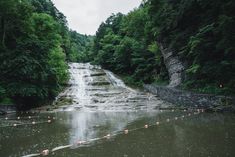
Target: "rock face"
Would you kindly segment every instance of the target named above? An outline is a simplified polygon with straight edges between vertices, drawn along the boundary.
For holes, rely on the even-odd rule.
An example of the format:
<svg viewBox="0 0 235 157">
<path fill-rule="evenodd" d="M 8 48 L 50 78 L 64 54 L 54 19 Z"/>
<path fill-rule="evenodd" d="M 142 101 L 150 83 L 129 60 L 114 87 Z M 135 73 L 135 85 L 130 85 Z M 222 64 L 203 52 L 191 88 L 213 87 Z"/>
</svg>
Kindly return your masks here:
<svg viewBox="0 0 235 157">
<path fill-rule="evenodd" d="M 157 95 L 158 96 L 162 99 L 169 102 L 183 107 L 190 108 L 203 108 L 208 110 L 209 111 L 224 111 L 235 112 L 235 97 L 223 96 L 219 96 L 211 94 L 201 94 L 195 93 L 188 91 L 171 88 L 162 86 L 152 85 L 144 85 L 145 90 Z"/>
<path fill-rule="evenodd" d="M 172 50 L 169 49 L 164 47 L 161 43 L 158 43 L 160 50 L 163 56 L 166 67 L 167 68 L 170 80 L 169 87 L 175 87 L 180 86 L 184 78 L 184 72 L 185 68 L 182 63 L 177 56 L 174 55 Z"/>
</svg>

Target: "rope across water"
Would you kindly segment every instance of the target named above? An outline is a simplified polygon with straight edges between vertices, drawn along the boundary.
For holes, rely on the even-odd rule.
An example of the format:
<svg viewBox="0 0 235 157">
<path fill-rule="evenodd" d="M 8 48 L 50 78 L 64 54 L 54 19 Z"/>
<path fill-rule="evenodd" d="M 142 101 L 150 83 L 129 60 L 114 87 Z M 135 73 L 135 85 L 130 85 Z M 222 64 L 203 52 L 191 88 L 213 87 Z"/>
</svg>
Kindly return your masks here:
<svg viewBox="0 0 235 157">
<path fill-rule="evenodd" d="M 0 126 L 0 128 L 15 127 L 23 126 L 28 125 L 34 125 L 48 123 L 52 123 L 54 119 L 55 120 L 57 119 L 54 117 L 48 116 L 48 117 L 32 116 L 23 117 L 17 116 L 19 117 L 12 118 L 8 117 L 2 118 L 0 119 L 3 120 L 10 122 L 14 121 L 13 122 L 12 124 L 4 125 Z M 33 120 L 30 122 L 24 122 L 25 121 L 27 120 Z M 40 118 L 44 120 L 43 121 L 39 120 L 41 121 L 37 120 Z M 23 119 L 23 122 L 22 121 Z"/>
<path fill-rule="evenodd" d="M 147 129 L 154 126 L 158 126 L 164 123 L 168 123 L 171 121 L 183 120 L 184 118 L 199 114 L 204 112 L 204 110 L 203 109 L 199 109 L 195 110 L 188 112 L 185 110 L 183 115 L 172 118 L 167 118 L 163 120 L 159 121 L 154 122 L 156 123 L 147 124 L 143 125 L 144 126 L 138 128 L 128 129 L 127 128 L 121 131 L 116 131 L 112 133 L 104 135 L 104 136 L 91 139 L 84 141 L 78 140 L 72 144 L 65 145 L 63 146 L 59 146 L 52 149 L 47 149 L 43 150 L 39 153 L 31 154 L 23 156 L 24 157 L 44 156 L 46 156 L 50 154 L 53 154 L 58 151 L 61 150 L 69 148 L 78 148 L 82 146 L 86 145 L 92 142 L 98 141 L 100 140 L 109 139 L 118 135 L 126 135 L 132 132 L 143 129 Z M 175 110 L 172 110 L 172 112 L 175 112 Z"/>
</svg>

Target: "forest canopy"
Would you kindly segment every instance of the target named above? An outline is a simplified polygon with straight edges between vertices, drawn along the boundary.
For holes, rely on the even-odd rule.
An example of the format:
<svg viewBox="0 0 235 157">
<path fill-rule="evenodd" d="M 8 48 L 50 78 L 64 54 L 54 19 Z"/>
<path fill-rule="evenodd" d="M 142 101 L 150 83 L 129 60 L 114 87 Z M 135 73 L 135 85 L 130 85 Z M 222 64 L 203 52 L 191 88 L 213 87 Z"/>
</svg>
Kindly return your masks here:
<svg viewBox="0 0 235 157">
<path fill-rule="evenodd" d="M 0 7 L 0 104 L 10 104 L 15 103 L 19 106 L 30 106 L 39 105 L 54 99 L 63 88 L 69 78 L 67 62 L 90 62 L 101 65 L 103 68 L 111 70 L 123 77 L 126 82 L 130 84 L 140 86 L 146 83 L 155 83 L 159 85 L 167 85 L 169 81 L 169 64 L 166 64 L 166 56 L 163 55 L 162 47 L 166 48 L 172 52 L 173 56 L 178 58 L 185 68 L 184 71 L 183 82 L 178 88 L 193 90 L 203 93 L 208 93 L 228 95 L 235 95 L 235 1 L 231 0 L 143 0 L 140 6 L 125 15 L 121 13 L 113 14 L 104 22 L 99 27 L 95 36 L 83 35 L 69 29 L 67 25 L 66 17 L 55 7 L 51 0 L 0 0 Z"/>
<path fill-rule="evenodd" d="M 173 54 L 178 57 L 185 66 L 184 77 L 184 81 L 180 88 L 199 91 L 203 93 L 226 94 L 235 94 L 235 2 L 232 0 L 207 0 L 203 1 L 199 0 L 144 0 L 140 6 L 126 15 L 120 13 L 111 15 L 105 22 L 101 24 L 97 32 L 94 41 L 93 52 L 94 64 L 100 64 L 105 68 L 112 70 L 121 75 L 130 83 L 140 85 L 144 83 L 148 83 L 167 84 L 169 77 L 162 53 L 159 47 L 162 45 L 173 51 Z"/>
<path fill-rule="evenodd" d="M 91 36 L 82 35 L 74 31 L 68 29 L 66 17 L 61 12 L 57 10 L 53 3 L 49 0 L 1 0 L 0 3 L 0 82 L 0 103 L 5 104 L 17 103 L 18 106 L 25 105 L 31 106 L 41 104 L 53 99 L 61 90 L 64 84 L 66 84 L 69 77 L 67 69 L 67 62 L 74 61 L 80 61 L 84 54 L 86 44 L 92 40 Z"/>
</svg>

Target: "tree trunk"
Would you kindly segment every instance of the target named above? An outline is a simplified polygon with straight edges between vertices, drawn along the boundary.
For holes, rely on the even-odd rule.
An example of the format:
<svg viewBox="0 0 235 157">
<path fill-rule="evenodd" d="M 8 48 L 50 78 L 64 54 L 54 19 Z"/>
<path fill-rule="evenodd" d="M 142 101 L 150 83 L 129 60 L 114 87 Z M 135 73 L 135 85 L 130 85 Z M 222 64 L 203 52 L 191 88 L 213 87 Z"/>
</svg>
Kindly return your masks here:
<svg viewBox="0 0 235 157">
<path fill-rule="evenodd" d="M 158 42 L 159 47 L 164 59 L 164 62 L 168 71 L 169 79 L 170 77 L 170 82 L 168 86 L 171 87 L 177 87 L 181 85 L 184 79 L 184 74 L 185 66 L 184 68 L 183 64 L 179 59 L 179 57 L 174 55 L 172 50 L 169 49 L 164 47 L 163 44 L 159 43 Z"/>
</svg>

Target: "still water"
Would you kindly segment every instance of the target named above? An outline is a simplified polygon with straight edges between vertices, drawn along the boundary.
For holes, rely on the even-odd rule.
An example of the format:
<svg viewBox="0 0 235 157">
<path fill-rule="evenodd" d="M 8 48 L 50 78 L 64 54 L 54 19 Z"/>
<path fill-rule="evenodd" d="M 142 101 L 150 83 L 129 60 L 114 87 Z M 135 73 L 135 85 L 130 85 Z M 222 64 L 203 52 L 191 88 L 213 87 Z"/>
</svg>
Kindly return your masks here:
<svg viewBox="0 0 235 157">
<path fill-rule="evenodd" d="M 203 157 L 214 156 L 222 157 L 227 156 L 231 157 L 235 156 L 235 116 L 231 114 L 215 114 L 203 113 L 182 119 L 174 120 L 166 123 L 166 119 L 170 118 L 179 117 L 185 113 L 180 111 L 178 112 L 128 112 L 81 112 L 76 111 L 72 112 L 63 112 L 48 114 L 40 114 L 40 118 L 37 118 L 24 121 L 34 121 L 38 122 L 47 119 L 48 115 L 57 119 L 49 123 L 13 127 L 1 128 L 0 133 L 0 157 L 10 157 L 21 156 L 39 152 L 45 149 L 52 149 L 56 147 L 75 143 L 79 140 L 88 140 L 93 138 L 102 137 L 108 134 L 112 135 L 120 130 L 120 134 L 109 139 L 102 139 L 95 142 L 92 142 L 80 147 L 63 149 L 48 156 L 68 157 L 72 157 L 76 156 L 81 157 L 138 157 L 176 157 Z M 141 129 L 131 132 L 126 135 L 122 132 L 126 129 L 140 128 L 147 124 L 154 124 L 158 120 L 161 125 L 149 127 L 148 129 Z"/>
<path fill-rule="evenodd" d="M 136 90 L 126 86 L 122 81 L 111 72 L 88 64 L 84 64 L 70 63 L 70 71 L 71 77 L 68 88 L 56 98 L 55 105 L 65 99 L 71 99 L 71 104 L 62 106 L 55 110 L 50 112 L 13 114 L 6 117 L 0 117 L 0 157 L 18 157 L 42 152 L 42 150 L 50 149 L 49 156 L 60 157 L 235 157 L 235 114 L 228 114 L 202 113 L 194 115 L 193 113 L 188 116 L 190 111 L 173 110 L 168 110 L 162 111 L 162 109 L 172 108 L 174 106 L 147 92 Z M 65 145 L 70 145 L 69 147 L 52 153 L 51 150 Z M 96 140 L 77 145 L 80 141 L 88 141 L 95 138 Z M 128 134 L 123 133 L 128 129 Z M 159 126 L 155 123 L 159 121 Z M 149 125 L 155 124 L 153 127 Z"/>
</svg>

